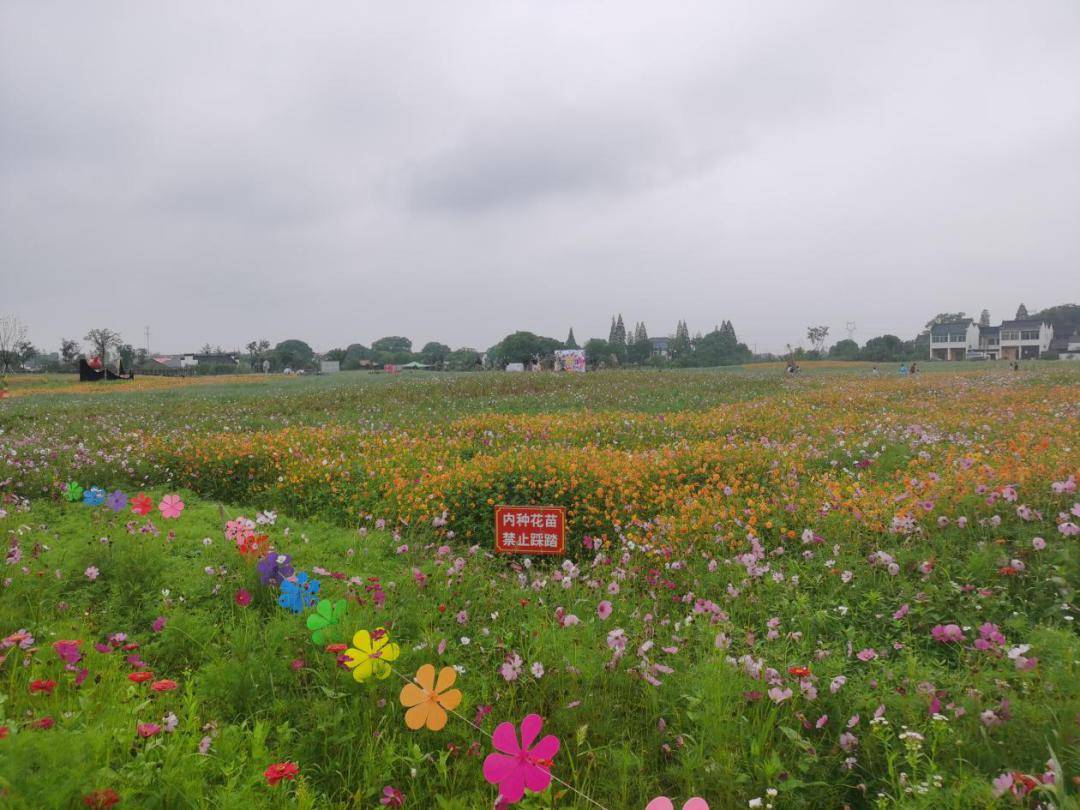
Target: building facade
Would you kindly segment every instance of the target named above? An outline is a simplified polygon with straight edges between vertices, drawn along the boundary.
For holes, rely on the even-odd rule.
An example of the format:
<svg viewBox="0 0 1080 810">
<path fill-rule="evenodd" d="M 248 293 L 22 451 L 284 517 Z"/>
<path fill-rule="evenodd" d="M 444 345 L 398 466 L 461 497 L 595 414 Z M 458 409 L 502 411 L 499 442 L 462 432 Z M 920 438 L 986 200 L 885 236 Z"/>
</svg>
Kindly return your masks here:
<svg viewBox="0 0 1080 810">
<path fill-rule="evenodd" d="M 1000 359 L 1014 361 L 1025 359 L 1037 359 L 1049 351 L 1053 337 L 1053 328 L 1051 324 L 1032 319 L 1004 321 L 998 326 L 981 326 L 972 319 L 932 325 L 930 336 L 930 360 L 965 360 Z"/>
</svg>

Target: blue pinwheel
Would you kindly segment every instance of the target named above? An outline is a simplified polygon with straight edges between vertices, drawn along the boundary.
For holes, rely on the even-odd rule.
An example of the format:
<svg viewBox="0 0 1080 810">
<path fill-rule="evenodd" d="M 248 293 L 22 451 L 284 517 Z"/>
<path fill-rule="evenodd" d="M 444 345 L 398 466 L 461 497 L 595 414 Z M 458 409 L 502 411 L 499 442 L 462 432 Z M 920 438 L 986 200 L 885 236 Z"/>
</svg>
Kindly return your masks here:
<svg viewBox="0 0 1080 810">
<path fill-rule="evenodd" d="M 95 486 L 88 489 L 83 492 L 83 500 L 86 505 L 96 507 L 104 503 L 106 495 L 105 491 L 100 487 Z"/>
<path fill-rule="evenodd" d="M 314 606 L 318 601 L 317 595 L 321 583 L 317 580 L 309 580 L 307 572 L 300 572 L 293 578 L 284 580 L 281 584 L 281 593 L 278 599 L 279 605 L 295 613 L 300 613 L 305 608 Z"/>
</svg>

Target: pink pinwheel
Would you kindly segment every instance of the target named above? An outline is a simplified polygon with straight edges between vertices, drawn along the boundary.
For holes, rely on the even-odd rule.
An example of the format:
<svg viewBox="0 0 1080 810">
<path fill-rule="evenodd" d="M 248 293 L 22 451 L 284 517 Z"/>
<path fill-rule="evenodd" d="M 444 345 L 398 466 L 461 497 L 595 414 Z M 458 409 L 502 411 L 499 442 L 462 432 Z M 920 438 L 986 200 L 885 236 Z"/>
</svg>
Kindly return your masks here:
<svg viewBox="0 0 1080 810">
<path fill-rule="evenodd" d="M 185 507 L 184 503 L 178 495 L 165 495 L 159 505 L 159 510 L 164 518 L 179 518 Z"/>
<path fill-rule="evenodd" d="M 547 735 L 533 745 L 542 728 L 543 720 L 539 715 L 531 714 L 524 718 L 521 725 L 521 744 L 519 745 L 517 731 L 513 723 L 505 722 L 498 725 L 492 735 L 492 744 L 498 753 L 489 753 L 483 764 L 483 775 L 488 782 L 497 785 L 504 801 L 510 804 L 520 802 L 526 788 L 534 792 L 541 792 L 549 786 L 552 778 L 550 771 L 552 761 L 559 749 L 560 741 L 555 735 Z"/>
<path fill-rule="evenodd" d="M 644 810 L 674 810 L 675 806 L 671 799 L 664 796 L 652 799 Z M 683 810 L 709 810 L 709 806 L 707 802 L 699 797 L 694 797 L 687 800 L 683 806 Z"/>
</svg>

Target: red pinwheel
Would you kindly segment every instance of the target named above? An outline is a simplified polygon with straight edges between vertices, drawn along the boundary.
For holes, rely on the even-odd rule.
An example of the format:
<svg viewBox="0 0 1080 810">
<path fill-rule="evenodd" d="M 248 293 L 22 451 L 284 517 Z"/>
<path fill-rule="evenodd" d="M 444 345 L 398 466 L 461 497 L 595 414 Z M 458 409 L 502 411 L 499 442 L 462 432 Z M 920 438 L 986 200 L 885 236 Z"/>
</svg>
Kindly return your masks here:
<svg viewBox="0 0 1080 810">
<path fill-rule="evenodd" d="M 131 499 L 130 503 L 132 511 L 136 514 L 143 516 L 148 515 L 154 507 L 154 500 L 141 491 L 138 495 Z"/>
</svg>

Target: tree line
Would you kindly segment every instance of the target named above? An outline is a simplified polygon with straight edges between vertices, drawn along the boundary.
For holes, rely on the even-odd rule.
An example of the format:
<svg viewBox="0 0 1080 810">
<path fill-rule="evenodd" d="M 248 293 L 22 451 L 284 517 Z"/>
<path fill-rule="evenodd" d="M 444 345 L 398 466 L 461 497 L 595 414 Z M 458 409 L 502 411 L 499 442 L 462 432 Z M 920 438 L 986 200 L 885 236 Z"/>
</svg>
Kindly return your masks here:
<svg viewBox="0 0 1080 810">
<path fill-rule="evenodd" d="M 628 329 L 621 313 L 613 316 L 607 338 L 592 338 L 579 345 L 571 327 L 565 341 L 521 330 L 510 334 L 484 352 L 470 347 L 454 348 L 434 340 L 414 351 L 411 339 L 401 336 L 385 336 L 368 345 L 353 343 L 318 355 L 306 341 L 291 338 L 272 345 L 267 339 L 253 339 L 242 349 L 227 351 L 204 343 L 201 355 L 233 355 L 239 362 L 239 367 L 224 357 L 218 362 L 199 363 L 199 374 L 262 370 L 265 362 L 272 371 L 317 369 L 319 359 L 339 361 L 344 371 L 417 362 L 435 369 L 463 371 L 505 367 L 509 363 L 551 365 L 555 350 L 584 348 L 588 365 L 593 368 L 644 366 L 709 367 L 781 359 L 772 354 L 755 354 L 739 339 L 730 320 L 724 320 L 707 333 L 691 334 L 685 320 L 679 320 L 672 335 L 651 337 L 644 321 Z M 0 374 L 21 370 L 67 371 L 73 369 L 79 357 L 118 356 L 127 368 L 153 368 L 146 350 L 127 343 L 118 332 L 105 328 L 90 329 L 82 340 L 62 338 L 57 352 L 43 353 L 28 340 L 26 325 L 12 315 L 0 316 Z M 929 355 L 930 329 L 936 324 L 966 319 L 965 312 L 942 312 L 930 319 L 916 337 L 906 340 L 891 333 L 874 337 L 861 344 L 850 338 L 838 340 L 826 349 L 830 329 L 824 325 L 807 327 L 806 337 L 810 348 L 788 346 L 784 358 L 794 360 L 832 359 L 877 362 L 897 362 L 926 359 Z M 1022 303 L 1016 312 L 1015 320 L 1029 318 L 1052 323 L 1056 337 L 1067 337 L 1080 331 L 1080 304 L 1055 305 L 1030 315 Z M 990 313 L 984 308 L 977 321 L 990 326 Z"/>
</svg>

